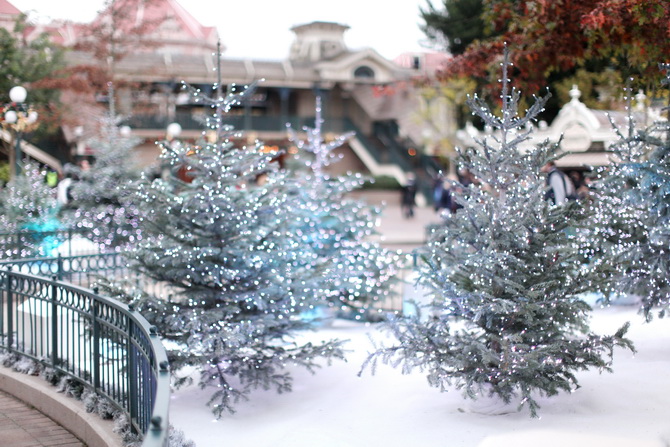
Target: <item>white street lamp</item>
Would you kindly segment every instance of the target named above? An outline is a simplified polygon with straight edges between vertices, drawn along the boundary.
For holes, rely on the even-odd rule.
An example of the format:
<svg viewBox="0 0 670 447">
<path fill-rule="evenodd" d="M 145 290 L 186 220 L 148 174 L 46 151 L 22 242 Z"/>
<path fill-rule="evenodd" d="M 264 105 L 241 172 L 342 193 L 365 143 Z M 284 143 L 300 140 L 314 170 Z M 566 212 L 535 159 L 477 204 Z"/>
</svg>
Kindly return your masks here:
<svg viewBox="0 0 670 447">
<path fill-rule="evenodd" d="M 167 133 L 167 140 L 170 141 L 174 139 L 179 137 L 182 131 L 182 129 L 181 125 L 175 122 L 168 124 L 166 131 Z"/>
<path fill-rule="evenodd" d="M 119 133 L 121 137 L 128 138 L 131 136 L 132 131 L 131 127 L 127 125 L 124 125 L 119 127 Z"/>
<path fill-rule="evenodd" d="M 9 92 L 10 100 L 15 103 L 24 103 L 27 97 L 27 91 L 24 87 L 20 86 L 16 86 L 12 88 L 11 88 Z"/>
<path fill-rule="evenodd" d="M 27 96 L 27 90 L 21 86 L 15 86 L 9 90 L 10 103 L 3 105 L 4 115 L 2 118 L 2 124 L 10 128 L 14 131 L 14 151 L 10 155 L 10 168 L 12 171 L 12 176 L 17 175 L 21 172 L 21 140 L 24 132 L 34 125 L 37 121 L 38 115 L 29 105 L 25 103 Z"/>
<path fill-rule="evenodd" d="M 14 124 L 17 122 L 18 116 L 17 112 L 13 110 L 8 110 L 5 114 L 4 118 L 6 122 L 10 124 Z"/>
</svg>

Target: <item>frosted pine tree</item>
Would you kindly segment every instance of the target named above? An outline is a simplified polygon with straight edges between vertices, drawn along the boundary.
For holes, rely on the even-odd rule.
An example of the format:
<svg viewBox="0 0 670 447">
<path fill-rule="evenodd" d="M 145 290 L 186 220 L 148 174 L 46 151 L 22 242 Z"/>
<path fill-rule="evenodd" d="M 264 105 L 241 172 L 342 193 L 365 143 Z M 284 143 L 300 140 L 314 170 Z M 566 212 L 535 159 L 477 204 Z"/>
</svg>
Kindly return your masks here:
<svg viewBox="0 0 670 447">
<path fill-rule="evenodd" d="M 208 98 L 193 89 L 194 98 L 211 106 L 214 114 L 207 119 L 207 130 L 199 144 L 162 143 L 162 160 L 171 173 L 155 180 L 143 178 L 135 199 L 142 214 L 142 241 L 134 252 L 133 267 L 167 292 L 162 294 L 139 294 L 131 298 L 134 304 L 156 327 L 167 344 L 171 367 L 177 377 L 177 386 L 189 382 L 192 377 L 180 375 L 190 369 L 198 370 L 199 386 L 215 389 L 208 404 L 219 418 L 224 411 L 233 411 L 234 404 L 257 388 L 290 391 L 292 386 L 291 367 L 298 364 L 312 371 L 321 364 L 320 359 L 343 358 L 339 341 L 311 343 L 300 340 L 300 332 L 312 328 L 312 322 L 300 317 L 320 303 L 320 273 L 313 269 L 314 252 L 290 230 L 296 215 L 289 191 L 294 189 L 272 160 L 275 155 L 263 153 L 261 142 L 239 148 L 234 141 L 236 132 L 224 123 L 226 113 L 251 93 L 251 89 L 237 93 L 231 88 L 227 94 Z"/>
<path fill-rule="evenodd" d="M 400 317 L 390 322 L 389 328 L 396 341 L 378 346 L 363 366 L 374 369 L 379 361 L 401 367 L 405 373 L 416 368 L 427 372 L 429 383 L 443 391 L 454 385 L 469 398 L 491 397 L 505 403 L 515 402 L 536 417 L 538 406 L 537 397 L 571 391 L 578 387 L 576 372 L 592 368 L 609 371 L 614 346 L 633 347 L 624 337 L 627 325 L 611 336 L 599 336 L 589 331 L 588 322 L 590 307 L 577 296 L 590 286 L 577 245 L 573 243 L 573 229 L 581 225 L 585 216 L 580 205 L 574 201 L 556 206 L 545 200 L 546 180 L 541 171 L 546 162 L 556 158 L 557 147 L 547 144 L 522 150 L 520 146 L 530 135 L 527 126 L 543 108 L 548 97 L 538 98 L 522 118 L 518 115 L 519 91 L 509 86 L 508 74 L 509 64 L 506 49 L 502 70 L 501 116 L 492 114 L 487 104 L 476 96 L 468 101 L 472 111 L 497 132 L 478 142 L 478 147 L 458 151 L 458 166 L 469 170 L 477 180 L 467 187 L 457 184 L 456 200 L 464 207 L 432 232 L 427 244 L 416 252 L 420 259 L 420 283 L 429 289 L 431 302 L 415 316 Z"/>
<path fill-rule="evenodd" d="M 288 127 L 291 141 L 296 145 L 302 166 L 294 170 L 292 174 L 297 183 L 296 193 L 300 215 L 295 222 L 295 232 L 300 235 L 302 243 L 309 245 L 315 252 L 313 268 L 321 273 L 322 293 L 331 305 L 343 315 L 375 320 L 381 318 L 381 306 L 374 307 L 392 294 L 391 285 L 401 263 L 398 254 L 382 248 L 370 238 L 375 234 L 376 220 L 381 210 L 346 195 L 361 187 L 366 179 L 358 173 L 336 176 L 329 175 L 325 168 L 342 159 L 334 152 L 354 134 L 348 133 L 326 142 L 323 137 L 322 99 L 317 95 L 315 124 L 314 128 L 305 127 L 306 140 L 300 140 L 294 129 Z"/>
<path fill-rule="evenodd" d="M 51 250 L 55 248 L 57 241 L 54 231 L 60 229 L 56 216 L 58 209 L 54 188 L 48 186 L 45 178 L 46 172 L 38 163 L 26 160 L 23 164 L 23 172 L 13 177 L 0 192 L 0 225 L 5 233 L 13 233 L 22 232 L 27 234 L 20 237 L 13 236 L 5 239 L 2 244 L 3 248 L 0 258 L 17 257 L 26 257 L 52 255 Z"/>
<path fill-rule="evenodd" d="M 612 163 L 598 170 L 595 183 L 596 211 L 595 224 L 585 232 L 585 240 L 597 242 L 593 254 L 593 268 L 610 281 L 604 290 L 609 297 L 623 293 L 635 296 L 640 300 L 642 313 L 649 321 L 656 311 L 660 317 L 664 317 L 670 306 L 670 223 L 670 126 L 667 120 L 659 120 L 641 130 L 631 108 L 629 98 L 628 105 L 628 129 L 620 129 L 615 126 L 620 138 L 612 148 L 614 155 Z M 665 85 L 670 84 L 670 65 L 662 63 L 661 68 L 666 71 Z M 630 99 L 630 88 L 626 93 Z"/>
<path fill-rule="evenodd" d="M 122 118 L 115 113 L 114 92 L 110 83 L 109 92 L 109 109 L 101 119 L 98 134 L 89 142 L 95 159 L 89 168 L 71 168 L 68 173 L 75 177 L 70 187 L 72 200 L 61 212 L 63 220 L 72 227 L 82 231 L 87 238 L 98 244 L 103 249 L 118 249 L 136 242 L 140 239 L 137 207 L 129 199 L 133 183 L 139 179 L 140 170 L 134 163 L 133 150 L 141 140 L 123 133 L 121 128 Z"/>
</svg>

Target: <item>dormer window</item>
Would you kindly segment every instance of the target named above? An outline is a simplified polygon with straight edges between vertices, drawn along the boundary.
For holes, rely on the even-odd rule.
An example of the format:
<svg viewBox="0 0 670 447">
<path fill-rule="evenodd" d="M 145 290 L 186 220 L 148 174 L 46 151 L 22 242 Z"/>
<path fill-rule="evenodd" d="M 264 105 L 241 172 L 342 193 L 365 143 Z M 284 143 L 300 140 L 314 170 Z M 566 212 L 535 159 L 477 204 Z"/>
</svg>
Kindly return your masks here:
<svg viewBox="0 0 670 447">
<path fill-rule="evenodd" d="M 357 78 L 374 79 L 375 75 L 374 71 L 369 67 L 367 66 L 360 66 L 355 69 L 354 73 L 354 77 Z"/>
</svg>

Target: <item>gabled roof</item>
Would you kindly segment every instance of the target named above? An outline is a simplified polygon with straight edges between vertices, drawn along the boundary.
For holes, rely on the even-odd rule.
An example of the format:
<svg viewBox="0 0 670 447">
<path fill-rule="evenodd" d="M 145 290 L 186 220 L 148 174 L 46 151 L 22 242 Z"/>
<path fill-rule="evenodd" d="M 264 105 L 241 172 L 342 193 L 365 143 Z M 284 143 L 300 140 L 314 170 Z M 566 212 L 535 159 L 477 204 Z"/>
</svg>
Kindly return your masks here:
<svg viewBox="0 0 670 447">
<path fill-rule="evenodd" d="M 167 8 L 175 13 L 175 17 L 178 22 L 182 24 L 182 29 L 196 39 L 201 39 L 208 40 L 212 35 L 216 35 L 216 28 L 212 26 L 204 26 L 176 1 L 174 0 L 163 0 Z"/>
<path fill-rule="evenodd" d="M 148 32 L 147 39 L 161 42 L 167 45 L 183 47 L 188 46 L 184 51 L 191 52 L 202 50 L 209 55 L 219 39 L 216 27 L 203 25 L 175 0 L 145 0 L 143 1 L 127 1 L 128 7 L 123 10 L 124 14 L 125 28 L 129 29 L 141 23 L 166 23 L 170 28 L 163 30 L 160 25 Z M 72 45 L 83 37 L 83 30 L 90 25 L 63 21 L 56 21 L 46 25 L 40 24 L 29 27 L 26 31 L 28 38 L 47 32 L 55 43 L 66 46 Z M 0 0 L 0 16 L 6 13 L 16 15 L 22 12 L 5 0 Z M 92 25 L 99 24 L 106 20 L 103 12 L 93 20 Z"/>
<path fill-rule="evenodd" d="M 311 30 L 315 28 L 319 28 L 334 31 L 340 34 L 351 28 L 347 25 L 333 22 L 325 21 L 313 21 L 313 22 L 296 25 L 290 28 L 294 33 L 298 34 L 302 32 Z"/>
<path fill-rule="evenodd" d="M 588 165 L 601 165 L 610 162 L 607 153 L 611 145 L 619 140 L 618 130 L 626 134 L 628 127 L 629 113 L 625 111 L 591 109 L 579 100 L 581 93 L 576 85 L 570 91 L 571 100 L 562 107 L 559 113 L 550 126 L 537 129 L 522 143 L 523 147 L 535 146 L 546 140 L 553 142 L 560 142 L 561 149 L 568 154 L 556 161 L 558 165 L 576 167 Z M 482 133 L 472 126 L 466 126 L 466 130 L 459 131 L 458 136 L 463 145 L 476 145 L 476 138 L 482 138 L 486 136 L 486 132 Z M 647 118 L 642 110 L 632 111 L 632 118 L 636 123 L 641 124 L 653 117 L 659 116 L 650 108 Z"/>
<path fill-rule="evenodd" d="M 354 81 L 353 74 L 355 69 L 363 65 L 368 66 L 374 70 L 374 77 L 369 79 L 369 83 L 374 84 L 383 84 L 400 80 L 399 78 L 409 78 L 409 72 L 401 67 L 383 57 L 372 48 L 366 48 L 356 51 L 348 50 L 331 59 L 317 62 L 314 66 L 322 80 L 338 82 L 349 82 Z M 358 82 L 363 81 L 360 79 L 356 79 Z"/>
<path fill-rule="evenodd" d="M 628 125 L 629 114 L 625 111 L 613 110 L 601 110 L 589 108 L 579 100 L 581 93 L 575 84 L 570 91 L 571 100 L 563 106 L 559 113 L 550 126 L 557 132 L 564 132 L 571 127 L 575 125 L 580 125 L 597 138 L 602 135 L 607 136 L 611 135 L 613 123 L 617 128 L 622 128 Z M 644 121 L 644 113 L 632 111 L 632 117 L 638 122 Z"/>
<path fill-rule="evenodd" d="M 170 32 L 177 32 L 190 39 L 204 39 L 211 38 L 214 27 L 204 26 L 175 0 L 156 0 L 132 1 L 127 1 L 127 5 L 123 5 L 124 22 L 123 26 L 130 28 L 142 23 L 161 23 L 159 22 L 170 20 L 179 25 L 178 31 L 173 29 Z M 93 24 L 98 24 L 105 20 L 107 10 L 104 10 L 94 19 Z"/>
<path fill-rule="evenodd" d="M 73 45 L 76 41 L 77 37 L 81 35 L 81 30 L 86 25 L 65 21 L 59 21 L 48 24 L 37 24 L 26 28 L 25 33 L 26 40 L 33 40 L 43 33 L 47 33 L 50 37 L 51 41 L 58 45 L 65 46 Z"/>
<path fill-rule="evenodd" d="M 21 13 L 17 8 L 6 0 L 0 0 L 0 28 L 6 29 L 7 31 L 12 32 L 14 29 L 16 20 Z"/>
<path fill-rule="evenodd" d="M 364 48 L 357 51 L 349 50 L 340 54 L 333 58 L 328 60 L 322 61 L 317 64 L 318 67 L 341 68 L 360 64 L 364 61 L 373 62 L 385 68 L 390 71 L 397 71 L 399 66 L 381 56 L 378 52 L 371 48 Z"/>
<path fill-rule="evenodd" d="M 0 0 L 0 15 L 9 15 L 13 16 L 16 15 L 21 14 L 21 11 L 8 1 L 6 0 Z"/>
</svg>

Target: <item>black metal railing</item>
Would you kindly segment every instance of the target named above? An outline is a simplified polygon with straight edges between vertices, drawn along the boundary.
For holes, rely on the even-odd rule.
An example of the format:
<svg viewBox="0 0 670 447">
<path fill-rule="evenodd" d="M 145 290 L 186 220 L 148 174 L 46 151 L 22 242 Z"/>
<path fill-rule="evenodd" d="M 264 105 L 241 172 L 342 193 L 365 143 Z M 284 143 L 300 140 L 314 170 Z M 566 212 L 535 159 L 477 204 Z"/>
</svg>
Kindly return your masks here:
<svg viewBox="0 0 670 447">
<path fill-rule="evenodd" d="M 0 261 L 0 268 L 27 274 L 50 277 L 83 287 L 94 287 L 103 277 L 107 283 L 114 283 L 125 291 L 138 291 L 159 297 L 166 297 L 177 292 L 169 284 L 157 281 L 140 274 L 129 266 L 127 258 L 123 254 L 116 252 L 94 254 L 21 259 Z"/>
<path fill-rule="evenodd" d="M 168 443 L 168 416 L 170 377 L 166 352 L 155 331 L 142 316 L 121 302 L 102 296 L 95 291 L 58 280 L 65 279 L 91 284 L 94 274 L 122 274 L 126 268 L 121 256 L 114 254 L 78 256 L 9 261 L 0 262 L 0 348 L 31 358 L 76 379 L 97 393 L 108 398 L 117 408 L 127 414 L 134 431 L 144 435 L 143 447 L 165 447 Z M 36 275 L 51 275 L 52 279 Z"/>
<path fill-rule="evenodd" d="M 97 281 L 99 276 L 112 277 L 123 276 L 129 272 L 126 260 L 118 253 L 95 254 L 64 256 L 28 258 L 24 259 L 13 259 L 0 261 L 0 268 L 21 273 L 52 278 L 82 287 L 92 287 Z"/>
<path fill-rule="evenodd" d="M 384 122 L 380 122 L 375 124 L 375 136 L 380 139 L 389 152 L 390 152 L 394 162 L 406 172 L 415 172 L 419 188 L 426 198 L 432 199 L 433 195 L 433 183 L 436 176 L 442 169 L 432 158 L 416 150 L 416 144 L 414 147 L 416 153 L 412 154 L 406 141 L 402 141 L 398 136 L 394 123 Z"/>
<path fill-rule="evenodd" d="M 58 253 L 67 256 L 97 253 L 98 249 L 95 244 L 84 237 L 84 231 L 77 229 L 65 229 L 63 230 L 53 230 L 45 231 L 23 230 L 12 232 L 0 232 L 0 260 L 5 259 L 19 259 L 39 257 L 55 256 Z M 87 244 L 80 244 L 84 242 Z"/>
<path fill-rule="evenodd" d="M 315 118 L 292 115 L 283 116 L 279 115 L 263 115 L 242 114 L 238 115 L 226 115 L 222 121 L 223 125 L 230 125 L 240 131 L 285 132 L 287 123 L 295 130 L 300 131 L 306 126 L 313 128 L 315 124 Z M 174 116 L 170 116 L 151 114 L 142 115 L 138 114 L 132 116 L 125 122 L 131 127 L 137 129 L 156 129 L 165 130 L 170 123 L 178 123 L 185 130 L 202 130 L 206 116 L 202 113 L 195 113 L 178 111 Z M 340 133 L 350 130 L 346 119 L 330 118 L 323 123 L 323 131 Z"/>
</svg>

